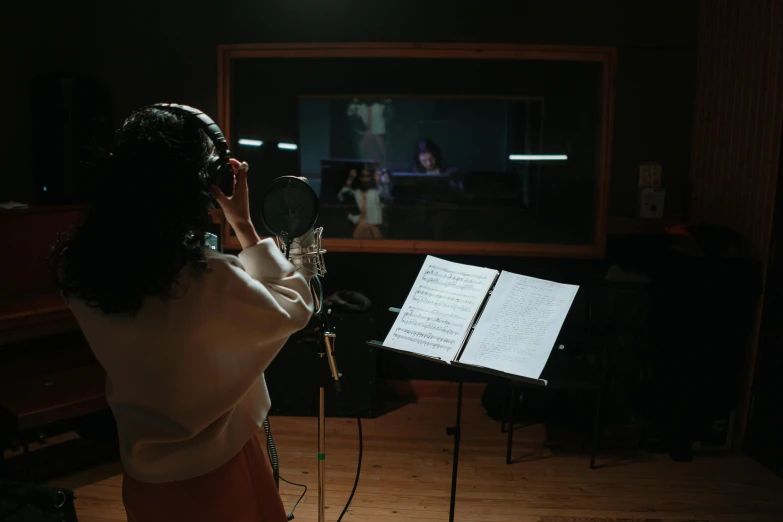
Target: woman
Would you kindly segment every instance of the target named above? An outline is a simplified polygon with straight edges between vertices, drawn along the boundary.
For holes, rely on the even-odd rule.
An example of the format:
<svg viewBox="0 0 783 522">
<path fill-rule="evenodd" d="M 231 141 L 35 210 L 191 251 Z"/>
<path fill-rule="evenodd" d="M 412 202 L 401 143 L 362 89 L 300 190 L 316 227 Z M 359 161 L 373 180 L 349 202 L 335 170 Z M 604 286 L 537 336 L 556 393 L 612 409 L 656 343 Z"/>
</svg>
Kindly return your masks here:
<svg viewBox="0 0 783 522">
<path fill-rule="evenodd" d="M 440 149 L 435 143 L 428 139 L 421 139 L 415 143 L 413 156 L 414 162 L 414 171 L 417 172 L 431 174 L 442 174 L 446 173 L 444 169 L 442 153 Z"/>
<path fill-rule="evenodd" d="M 95 355 L 107 373 L 107 398 L 117 423 L 124 472 L 123 499 L 130 522 L 266 521 L 279 522 L 287 520 L 259 434 L 270 405 L 263 372 L 291 334 L 307 324 L 314 308 L 307 278 L 285 259 L 271 239 L 260 240 L 249 217 L 247 166 L 231 159 L 235 172 L 235 193 L 230 199 L 207 183 L 206 170 L 214 146 L 195 121 L 177 111 L 146 107 L 129 116 L 119 131 L 102 196 L 91 208 L 82 228 L 54 252 L 61 289 Z M 204 247 L 212 196 L 219 203 L 243 247 L 238 256 L 224 255 Z"/>
<path fill-rule="evenodd" d="M 371 159 L 386 168 L 387 150 L 386 140 L 387 128 L 392 117 L 392 103 L 391 99 L 377 100 L 362 100 L 354 99 L 347 109 L 346 113 L 348 117 L 356 122 L 360 128 L 357 132 L 359 136 L 358 143 L 355 149 L 355 155 L 358 151 L 358 157 L 365 159 Z"/>
<path fill-rule="evenodd" d="M 345 184 L 338 193 L 338 198 L 341 202 L 345 202 L 347 198 L 351 197 L 359 210 L 359 214 L 349 214 L 348 219 L 356 225 L 353 234 L 353 239 L 384 239 L 380 228 L 383 224 L 383 204 L 380 191 L 376 181 L 382 177 L 378 174 L 374 180 L 367 165 L 365 165 L 360 176 L 357 181 L 357 170 L 351 169 Z"/>
</svg>

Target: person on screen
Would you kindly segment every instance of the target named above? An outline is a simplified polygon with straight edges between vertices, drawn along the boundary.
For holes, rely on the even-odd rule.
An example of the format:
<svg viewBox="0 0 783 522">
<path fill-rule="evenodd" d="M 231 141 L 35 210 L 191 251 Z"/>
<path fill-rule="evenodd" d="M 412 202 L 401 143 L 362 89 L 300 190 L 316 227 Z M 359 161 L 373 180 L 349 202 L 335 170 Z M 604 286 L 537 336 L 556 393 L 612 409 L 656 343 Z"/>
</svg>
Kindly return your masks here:
<svg viewBox="0 0 783 522">
<path fill-rule="evenodd" d="M 447 167 L 442 154 L 440 147 L 432 141 L 428 139 L 422 139 L 415 142 L 413 160 L 415 173 L 416 172 L 432 175 L 446 175 L 450 177 L 449 182 L 451 189 L 458 192 L 464 191 L 464 187 L 463 182 L 456 169 Z"/>
<path fill-rule="evenodd" d="M 379 170 L 373 175 L 368 165 L 362 169 L 360 176 L 355 169 L 351 169 L 344 185 L 338 193 L 338 199 L 344 202 L 350 198 L 354 201 L 359 212 L 349 214 L 348 218 L 355 226 L 352 238 L 357 239 L 384 239 L 380 228 L 383 224 L 383 203 L 380 190 L 376 180 L 383 179 L 382 174 Z"/>
<path fill-rule="evenodd" d="M 392 103 L 391 99 L 377 100 L 364 100 L 354 99 L 348 106 L 346 114 L 350 119 L 357 122 L 357 134 L 359 134 L 358 149 L 358 156 L 362 159 L 370 159 L 385 167 L 387 158 L 387 147 L 386 142 L 387 124 L 391 117 L 391 107 Z"/>
<path fill-rule="evenodd" d="M 445 174 L 445 167 L 442 154 L 440 148 L 433 142 L 428 139 L 423 139 L 416 142 L 414 149 L 414 171 L 417 172 L 431 174 Z"/>
<path fill-rule="evenodd" d="M 287 517 L 264 448 L 263 425 L 271 404 L 263 373 L 291 334 L 307 325 L 314 310 L 307 270 L 298 271 L 280 252 L 273 239 L 260 239 L 250 218 L 246 164 L 230 159 L 235 170 L 235 191 L 231 199 L 208 183 L 206 173 L 215 146 L 191 116 L 156 106 L 134 111 L 120 127 L 100 199 L 90 208 L 83 226 L 54 250 L 52 257 L 61 291 L 107 377 L 106 395 L 118 428 L 123 469 L 123 500 L 129 522 L 237 522 L 249 520 L 283 522 Z M 205 247 L 205 232 L 215 199 L 242 245 L 238 255 L 226 255 Z"/>
</svg>

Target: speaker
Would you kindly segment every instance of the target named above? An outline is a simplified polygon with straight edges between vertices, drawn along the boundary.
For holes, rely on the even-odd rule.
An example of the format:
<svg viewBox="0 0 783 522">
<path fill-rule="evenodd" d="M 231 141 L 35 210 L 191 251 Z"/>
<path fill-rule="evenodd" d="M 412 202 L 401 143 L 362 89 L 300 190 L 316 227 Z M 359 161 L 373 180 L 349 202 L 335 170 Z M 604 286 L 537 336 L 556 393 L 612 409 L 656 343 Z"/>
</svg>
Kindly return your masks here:
<svg viewBox="0 0 783 522">
<path fill-rule="evenodd" d="M 342 375 L 342 392 L 337 393 L 326 358 L 319 357 L 319 319 L 314 318 L 308 327 L 292 336 L 264 373 L 272 404 L 271 415 L 318 416 L 319 389 L 322 384 L 325 389 L 325 412 L 328 417 L 353 417 L 372 418 L 379 414 L 377 394 L 377 350 L 366 345 L 367 341 L 378 337 L 372 314 L 368 312 L 358 313 L 331 313 L 330 321 L 336 335 L 335 353 L 339 370 Z"/>
<path fill-rule="evenodd" d="M 36 77 L 33 82 L 32 93 L 32 108 L 33 170 L 35 189 L 35 202 L 39 204 L 73 204 L 90 203 L 95 195 L 113 140 L 112 98 L 108 87 L 96 79 L 85 74 L 73 72 L 53 72 Z"/>
</svg>

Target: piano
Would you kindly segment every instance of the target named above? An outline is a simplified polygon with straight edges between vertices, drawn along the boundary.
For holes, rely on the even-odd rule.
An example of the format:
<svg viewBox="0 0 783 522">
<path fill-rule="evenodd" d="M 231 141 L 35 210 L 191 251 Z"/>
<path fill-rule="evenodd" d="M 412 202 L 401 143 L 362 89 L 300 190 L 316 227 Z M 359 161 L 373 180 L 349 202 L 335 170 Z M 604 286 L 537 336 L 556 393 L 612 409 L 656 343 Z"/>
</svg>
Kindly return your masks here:
<svg viewBox="0 0 783 522">
<path fill-rule="evenodd" d="M 75 319 L 55 286 L 54 274 L 48 264 L 48 254 L 61 236 L 82 222 L 87 210 L 85 206 L 47 206 L 12 210 L 0 210 L 0 334 L 0 445 L 4 451 L 22 446 L 28 459 L 30 443 L 79 429 L 78 421 L 108 410 L 105 394 L 105 373 L 92 355 Z M 0 458 L 0 474 L 2 476 L 6 461 Z"/>
<path fill-rule="evenodd" d="M 112 443 L 115 427 L 105 396 L 105 373 L 93 355 L 76 321 L 56 287 L 54 274 L 48 260 L 52 248 L 63 236 L 82 223 L 87 213 L 87 205 L 63 205 L 59 206 L 32 206 L 28 209 L 0 210 L 0 449 L 5 450 L 23 448 L 25 460 L 29 460 L 30 445 L 56 436 L 75 432 L 83 439 Z M 214 232 L 224 235 L 227 249 L 231 249 L 237 238 L 219 210 L 212 210 Z M 0 479 L 10 468 L 3 457 L 0 461 Z"/>
</svg>

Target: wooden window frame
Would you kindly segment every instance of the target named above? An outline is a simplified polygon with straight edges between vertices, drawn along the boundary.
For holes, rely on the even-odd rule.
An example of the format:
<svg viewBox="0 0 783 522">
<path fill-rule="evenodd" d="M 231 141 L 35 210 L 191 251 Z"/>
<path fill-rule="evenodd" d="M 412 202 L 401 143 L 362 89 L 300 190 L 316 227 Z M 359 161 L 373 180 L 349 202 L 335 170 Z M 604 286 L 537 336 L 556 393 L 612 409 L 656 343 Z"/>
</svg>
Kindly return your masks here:
<svg viewBox="0 0 783 522">
<path fill-rule="evenodd" d="M 323 241 L 324 249 L 335 252 L 413 253 L 420 254 L 497 255 L 525 257 L 586 258 L 602 258 L 605 254 L 612 151 L 617 48 L 605 47 L 522 45 L 496 44 L 396 43 L 280 43 L 276 44 L 231 44 L 218 46 L 218 108 L 217 121 L 227 139 L 231 143 L 231 118 L 232 66 L 234 61 L 242 59 L 333 58 L 399 58 L 422 59 L 490 59 L 538 61 L 572 61 L 600 63 L 602 67 L 603 89 L 601 103 L 601 132 L 596 196 L 595 235 L 593 243 L 580 245 L 537 243 L 512 243 L 420 240 L 361 240 L 325 237 Z M 225 224 L 225 248 L 240 249 L 234 230 Z"/>
</svg>

